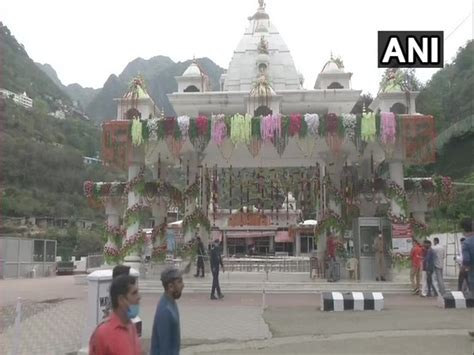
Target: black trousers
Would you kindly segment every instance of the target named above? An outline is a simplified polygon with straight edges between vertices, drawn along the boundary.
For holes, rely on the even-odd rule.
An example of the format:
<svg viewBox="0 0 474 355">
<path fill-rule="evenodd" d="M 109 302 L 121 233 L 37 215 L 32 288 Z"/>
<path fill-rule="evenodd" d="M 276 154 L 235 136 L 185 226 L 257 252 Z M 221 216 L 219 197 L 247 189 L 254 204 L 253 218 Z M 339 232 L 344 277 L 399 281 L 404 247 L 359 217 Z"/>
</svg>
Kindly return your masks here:
<svg viewBox="0 0 474 355">
<path fill-rule="evenodd" d="M 465 281 L 468 288 L 470 290 L 471 285 L 469 285 L 468 276 L 468 272 L 466 271 L 462 271 L 462 269 L 459 273 L 458 280 L 458 291 L 462 291 L 463 283 Z"/>
<path fill-rule="evenodd" d="M 211 295 L 215 295 L 215 291 L 217 291 L 217 295 L 221 295 L 221 291 L 219 283 L 219 268 L 213 268 L 211 269 L 213 278 L 212 286 Z"/>
<path fill-rule="evenodd" d="M 197 268 L 196 275 L 199 275 L 201 270 L 201 274 L 204 278 L 204 261 L 202 256 L 198 256 L 197 261 Z"/>
</svg>

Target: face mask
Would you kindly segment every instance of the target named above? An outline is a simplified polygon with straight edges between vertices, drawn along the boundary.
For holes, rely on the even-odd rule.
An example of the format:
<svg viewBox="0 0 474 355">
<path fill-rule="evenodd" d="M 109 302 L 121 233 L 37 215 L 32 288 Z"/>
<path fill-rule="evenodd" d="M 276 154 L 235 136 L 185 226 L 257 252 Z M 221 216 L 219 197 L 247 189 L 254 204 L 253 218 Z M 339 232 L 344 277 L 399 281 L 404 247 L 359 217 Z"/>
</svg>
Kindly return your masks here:
<svg viewBox="0 0 474 355">
<path fill-rule="evenodd" d="M 131 304 L 133 305 L 129 305 L 127 311 L 127 316 L 130 320 L 138 316 L 139 312 L 139 304 Z"/>
</svg>

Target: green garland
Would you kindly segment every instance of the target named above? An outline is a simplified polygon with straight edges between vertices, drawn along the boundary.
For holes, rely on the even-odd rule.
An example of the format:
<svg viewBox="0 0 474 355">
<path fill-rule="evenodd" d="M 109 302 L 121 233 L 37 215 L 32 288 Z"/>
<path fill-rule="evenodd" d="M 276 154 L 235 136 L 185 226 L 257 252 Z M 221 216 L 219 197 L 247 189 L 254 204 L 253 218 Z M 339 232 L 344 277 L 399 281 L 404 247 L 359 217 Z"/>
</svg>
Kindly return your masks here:
<svg viewBox="0 0 474 355">
<path fill-rule="evenodd" d="M 189 231 L 193 232 L 197 230 L 199 226 L 201 226 L 205 228 L 205 230 L 209 232 L 211 227 L 209 219 L 207 217 L 200 208 L 196 208 L 191 214 L 186 216 L 183 220 L 182 226 L 184 234 L 185 233 Z"/>
</svg>

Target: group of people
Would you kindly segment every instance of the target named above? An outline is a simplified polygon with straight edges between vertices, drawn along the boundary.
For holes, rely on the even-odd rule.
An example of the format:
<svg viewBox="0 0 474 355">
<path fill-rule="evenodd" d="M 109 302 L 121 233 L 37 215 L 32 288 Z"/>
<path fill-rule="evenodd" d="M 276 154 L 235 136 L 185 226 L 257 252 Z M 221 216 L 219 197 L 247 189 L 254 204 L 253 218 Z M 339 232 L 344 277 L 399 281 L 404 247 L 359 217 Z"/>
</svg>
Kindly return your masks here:
<svg viewBox="0 0 474 355">
<path fill-rule="evenodd" d="M 110 292 L 111 309 L 107 310 L 106 318 L 98 325 L 91 336 L 89 343 L 89 355 L 137 355 L 142 354 L 141 342 L 139 338 L 139 333 L 133 321 L 139 314 L 140 296 L 136 277 L 130 276 L 130 267 L 118 264 L 113 270 L 112 281 L 109 292 Z M 183 275 L 186 271 L 172 267 L 168 267 L 162 272 L 160 277 L 164 290 L 156 309 L 152 330 L 150 354 L 155 355 L 165 354 L 170 355 L 179 355 L 181 338 L 180 331 L 180 317 L 176 301 L 181 297 L 184 286 Z M 212 300 L 222 299 L 224 297 L 221 291 L 219 283 L 219 277 L 220 267 L 224 272 L 224 268 L 219 245 L 219 241 L 213 241 L 210 251 L 210 262 L 213 279 L 211 295 Z M 202 242 L 198 236 L 196 240 L 198 249 L 197 268 L 196 276 L 204 277 L 204 264 L 205 250 Z"/>
<path fill-rule="evenodd" d="M 410 253 L 411 259 L 411 269 L 410 276 L 413 293 L 425 297 L 433 297 L 438 295 L 443 296 L 446 290 L 443 278 L 443 270 L 445 263 L 446 254 L 444 246 L 440 245 L 439 238 L 433 238 L 433 246 L 431 241 L 427 239 L 423 241 L 423 245 L 415 239 L 413 241 L 413 246 Z M 460 239 L 460 247 L 454 259 L 458 264 L 459 268 L 458 283 L 458 291 L 470 291 L 474 293 L 474 239 L 472 229 L 472 220 L 468 219 L 462 222 L 465 237 Z"/>
</svg>

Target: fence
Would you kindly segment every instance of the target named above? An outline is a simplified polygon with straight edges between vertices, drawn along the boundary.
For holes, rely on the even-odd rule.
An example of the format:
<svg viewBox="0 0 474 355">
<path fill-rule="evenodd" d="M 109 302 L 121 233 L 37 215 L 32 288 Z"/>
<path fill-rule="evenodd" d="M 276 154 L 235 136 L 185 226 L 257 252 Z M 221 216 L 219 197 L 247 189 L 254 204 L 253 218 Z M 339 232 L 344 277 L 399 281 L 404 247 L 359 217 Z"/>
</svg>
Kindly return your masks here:
<svg viewBox="0 0 474 355">
<path fill-rule="evenodd" d="M 0 238 L 0 279 L 7 278 L 26 278 L 50 276 L 55 275 L 56 269 L 56 259 L 57 243 L 55 240 L 33 239 L 16 238 L 10 237 Z"/>
</svg>

